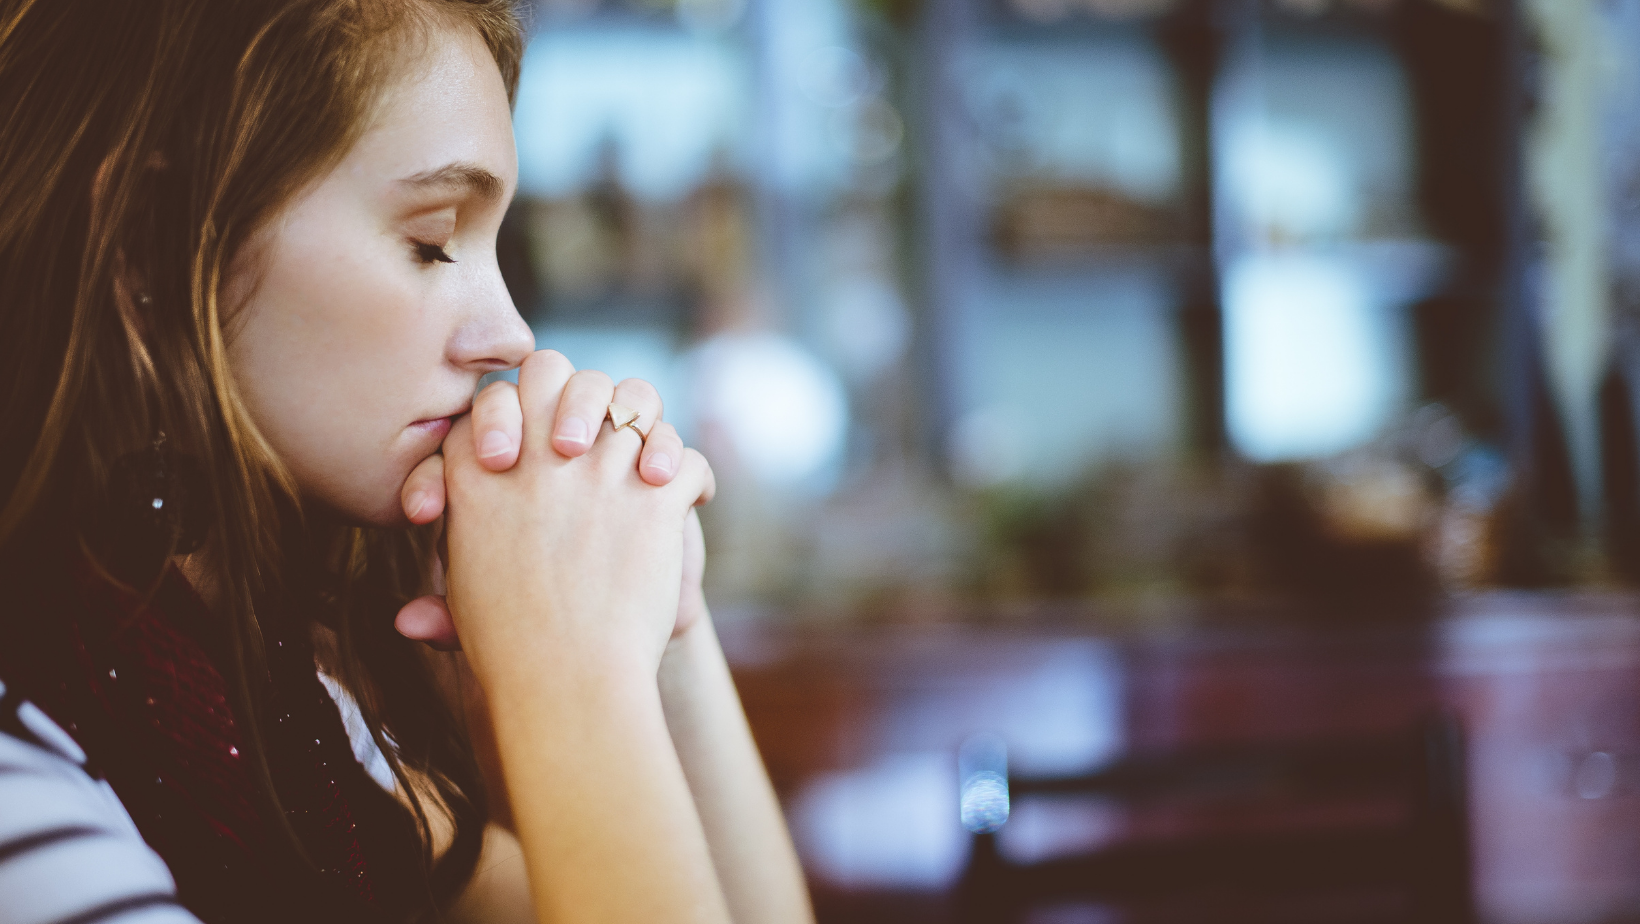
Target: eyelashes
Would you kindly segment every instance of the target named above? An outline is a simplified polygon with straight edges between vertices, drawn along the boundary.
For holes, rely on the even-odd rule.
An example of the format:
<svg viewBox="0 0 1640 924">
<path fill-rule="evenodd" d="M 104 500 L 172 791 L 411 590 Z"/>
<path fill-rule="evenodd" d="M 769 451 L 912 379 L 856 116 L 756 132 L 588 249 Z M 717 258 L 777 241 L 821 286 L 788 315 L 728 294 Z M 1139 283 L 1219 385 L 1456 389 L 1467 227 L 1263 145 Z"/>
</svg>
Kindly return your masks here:
<svg viewBox="0 0 1640 924">
<path fill-rule="evenodd" d="M 424 242 L 414 241 L 413 247 L 418 261 L 423 264 L 444 263 L 452 264 L 456 262 L 441 246 Z"/>
</svg>

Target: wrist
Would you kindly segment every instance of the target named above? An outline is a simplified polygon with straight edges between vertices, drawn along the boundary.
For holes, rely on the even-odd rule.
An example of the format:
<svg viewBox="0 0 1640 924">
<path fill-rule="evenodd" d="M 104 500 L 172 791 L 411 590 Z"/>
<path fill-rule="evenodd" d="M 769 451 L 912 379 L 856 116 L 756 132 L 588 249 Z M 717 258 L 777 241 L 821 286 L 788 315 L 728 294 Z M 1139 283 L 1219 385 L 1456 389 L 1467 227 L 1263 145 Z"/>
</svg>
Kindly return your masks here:
<svg viewBox="0 0 1640 924">
<path fill-rule="evenodd" d="M 662 652 L 653 641 L 626 638 L 613 632 L 587 637 L 572 634 L 535 631 L 508 638 L 496 638 L 477 645 L 463 645 L 481 687 L 492 699 L 542 695 L 558 695 L 558 691 L 595 693 L 606 688 L 653 687 Z"/>
<path fill-rule="evenodd" d="M 722 657 L 714 626 L 709 613 L 703 606 L 698 619 L 685 631 L 671 639 L 663 656 L 657 676 L 658 687 L 662 700 L 669 705 L 699 694 L 705 678 L 709 676 L 715 661 L 720 661 Z"/>
<path fill-rule="evenodd" d="M 672 634 L 668 640 L 663 665 L 666 658 L 672 657 L 674 652 L 689 642 L 702 636 L 715 633 L 711 628 L 711 617 L 703 594 L 697 589 L 692 593 L 686 593 L 681 597 Z"/>
<path fill-rule="evenodd" d="M 674 618 L 673 629 L 667 645 L 668 651 L 680 640 L 690 635 L 694 629 L 710 619 L 708 608 L 703 594 L 698 586 L 691 590 L 686 590 L 681 594 Z"/>
</svg>

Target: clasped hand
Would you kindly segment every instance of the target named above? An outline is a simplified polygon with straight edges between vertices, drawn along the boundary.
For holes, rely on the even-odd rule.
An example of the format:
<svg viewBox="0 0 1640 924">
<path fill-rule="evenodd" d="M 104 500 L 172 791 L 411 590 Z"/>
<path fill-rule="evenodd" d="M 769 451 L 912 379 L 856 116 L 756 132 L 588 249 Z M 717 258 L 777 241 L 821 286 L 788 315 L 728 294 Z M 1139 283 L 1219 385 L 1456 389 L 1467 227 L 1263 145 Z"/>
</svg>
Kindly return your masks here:
<svg viewBox="0 0 1640 924">
<path fill-rule="evenodd" d="M 705 551 L 694 507 L 709 500 L 716 488 L 710 467 L 663 419 L 661 397 L 649 383 L 631 378 L 616 385 L 602 372 L 576 370 L 563 355 L 550 350 L 533 353 L 520 368 L 518 384 L 495 382 L 476 397 L 472 413 L 458 420 L 445 441 L 443 455 L 428 458 L 407 478 L 402 494 L 406 516 L 417 525 L 445 516 L 445 594 L 420 597 L 402 609 L 395 624 L 403 634 L 441 648 L 465 647 L 476 668 L 502 669 L 508 661 L 526 662 L 546 648 L 601 657 L 639 657 L 648 669 L 657 667 L 669 638 L 686 632 L 705 609 L 700 590 Z M 628 428 L 614 432 L 603 417 L 612 401 L 637 410 L 646 442 Z"/>
</svg>

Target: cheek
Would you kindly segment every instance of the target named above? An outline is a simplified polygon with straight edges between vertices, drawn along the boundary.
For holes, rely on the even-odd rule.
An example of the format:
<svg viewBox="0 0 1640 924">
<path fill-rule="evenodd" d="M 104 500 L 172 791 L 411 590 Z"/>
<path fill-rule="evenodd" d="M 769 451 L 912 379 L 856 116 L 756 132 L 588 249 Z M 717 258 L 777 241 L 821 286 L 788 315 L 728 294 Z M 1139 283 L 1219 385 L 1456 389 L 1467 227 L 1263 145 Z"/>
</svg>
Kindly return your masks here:
<svg viewBox="0 0 1640 924">
<path fill-rule="evenodd" d="M 412 461 L 394 458 L 405 425 L 416 418 L 417 382 L 426 380 L 441 361 L 442 345 L 432 332 L 412 270 L 393 264 L 395 255 L 384 242 L 366 237 L 367 245 L 311 237 L 269 248 L 255 292 L 244 305 L 229 349 L 233 372 L 256 423 L 306 492 L 363 519 L 395 495 Z"/>
<path fill-rule="evenodd" d="M 253 391 L 292 401 L 322 399 L 332 414 L 351 408 L 368 407 L 381 397 L 378 389 L 358 390 L 355 386 L 380 379 L 411 358 L 415 343 L 405 335 L 413 295 L 368 261 L 351 259 L 348 253 L 315 254 L 313 259 L 284 259 L 272 262 L 246 310 L 234 349 L 253 378 L 246 383 Z"/>
</svg>

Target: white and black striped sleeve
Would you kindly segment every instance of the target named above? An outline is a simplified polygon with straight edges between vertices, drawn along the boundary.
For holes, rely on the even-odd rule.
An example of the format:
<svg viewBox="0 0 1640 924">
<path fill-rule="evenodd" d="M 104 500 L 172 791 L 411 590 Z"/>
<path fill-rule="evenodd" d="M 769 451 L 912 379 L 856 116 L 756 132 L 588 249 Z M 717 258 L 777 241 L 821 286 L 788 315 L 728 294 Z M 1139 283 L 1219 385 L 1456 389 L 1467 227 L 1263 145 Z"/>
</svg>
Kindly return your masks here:
<svg viewBox="0 0 1640 924">
<path fill-rule="evenodd" d="M 85 755 L 73 740 L 33 705 L 7 696 L 0 683 L 0 924 L 198 924 L 197 919 L 177 902 L 174 882 L 164 861 L 147 846 L 110 787 L 84 770 Z"/>
</svg>

